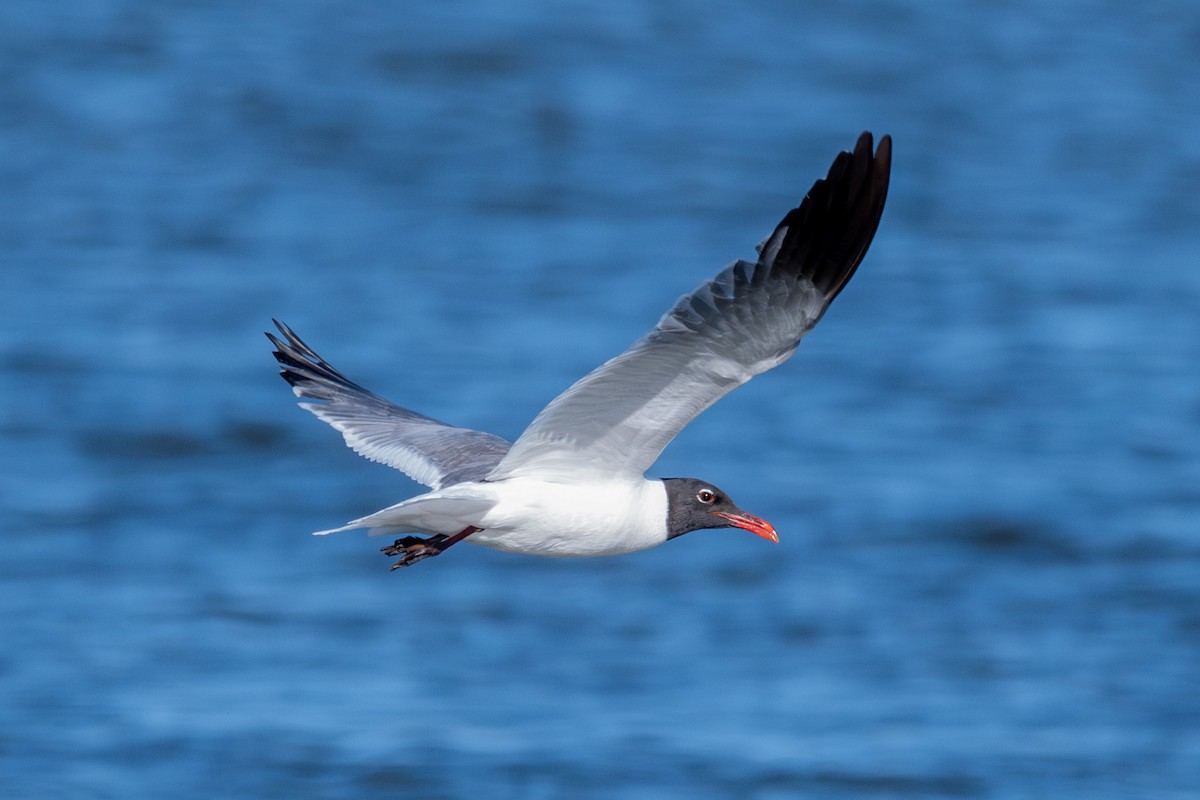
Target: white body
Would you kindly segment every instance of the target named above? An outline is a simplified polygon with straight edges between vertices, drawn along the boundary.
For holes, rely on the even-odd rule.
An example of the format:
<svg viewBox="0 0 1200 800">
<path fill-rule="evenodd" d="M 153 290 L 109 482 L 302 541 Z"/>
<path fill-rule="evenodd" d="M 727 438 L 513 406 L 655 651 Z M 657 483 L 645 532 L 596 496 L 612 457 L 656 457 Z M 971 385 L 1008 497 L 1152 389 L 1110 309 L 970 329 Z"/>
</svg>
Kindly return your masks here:
<svg viewBox="0 0 1200 800">
<path fill-rule="evenodd" d="M 623 477 L 584 483 L 572 483 L 529 477 L 518 477 L 496 481 L 460 484 L 429 492 L 322 534 L 369 526 L 371 535 L 384 535 L 406 532 L 453 535 L 470 526 L 481 529 L 463 541 L 511 552 L 557 557 L 586 557 L 624 554 L 653 547 L 666 541 L 667 495 L 663 481 L 643 479 L 633 480 Z"/>
</svg>

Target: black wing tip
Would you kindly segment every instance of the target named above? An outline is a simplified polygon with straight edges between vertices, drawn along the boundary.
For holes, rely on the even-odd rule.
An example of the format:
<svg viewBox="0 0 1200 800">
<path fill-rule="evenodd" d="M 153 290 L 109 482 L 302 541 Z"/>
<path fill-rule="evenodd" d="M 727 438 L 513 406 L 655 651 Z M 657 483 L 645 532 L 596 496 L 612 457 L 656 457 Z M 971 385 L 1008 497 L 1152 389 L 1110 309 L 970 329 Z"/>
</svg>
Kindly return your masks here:
<svg viewBox="0 0 1200 800">
<path fill-rule="evenodd" d="M 775 231 L 787 228 L 774 258 L 774 268 L 806 276 L 825 296 L 828 304 L 841 292 L 860 264 L 876 232 L 883 210 L 890 178 L 892 137 L 885 133 L 875 148 L 873 133 L 864 130 L 859 136 L 852 152 L 842 151 L 835 158 L 825 178 L 816 181 L 800 205 L 785 216 Z"/>
<path fill-rule="evenodd" d="M 281 322 L 277 318 L 272 318 L 272 322 L 278 331 L 284 336 L 287 341 L 283 341 L 273 332 L 265 331 L 264 334 L 275 348 L 273 355 L 278 360 L 288 352 L 304 351 L 308 349 L 304 344 L 286 324 Z"/>
<path fill-rule="evenodd" d="M 338 385 L 367 395 L 371 394 L 350 380 L 330 365 L 313 350 L 286 324 L 272 317 L 272 322 L 285 339 L 282 340 L 272 332 L 263 332 L 275 348 L 273 355 L 280 366 L 280 376 L 290 385 L 294 387 L 311 383 L 324 383 Z"/>
<path fill-rule="evenodd" d="M 892 149 L 892 138 L 890 134 L 884 134 L 880 137 L 878 147 L 874 147 L 874 137 L 872 131 L 863 131 L 857 139 L 853 152 L 849 153 L 843 151 L 844 155 L 849 156 L 856 161 L 864 157 L 870 160 L 872 164 L 880 168 L 885 180 L 890 172 Z"/>
<path fill-rule="evenodd" d="M 273 333 L 268 331 L 263 333 L 275 348 L 272 354 L 281 366 L 281 376 L 294 386 L 298 381 L 307 379 L 297 375 L 294 370 L 305 370 L 320 366 L 319 358 L 315 360 L 308 358 L 309 354 L 315 355 L 295 333 L 285 324 L 272 317 L 273 323 L 286 340 L 282 340 Z"/>
<path fill-rule="evenodd" d="M 307 349 L 307 347 L 287 324 L 272 316 L 271 321 L 281 335 L 282 334 L 291 342 L 297 343 Z M 267 332 L 266 335 L 274 340 L 273 333 Z"/>
<path fill-rule="evenodd" d="M 272 332 L 268 331 L 263 333 L 276 349 L 274 354 L 278 360 L 284 354 L 291 354 L 299 356 L 316 355 L 295 333 L 290 327 L 276 318 L 272 318 L 272 322 L 286 341 L 282 340 Z"/>
</svg>

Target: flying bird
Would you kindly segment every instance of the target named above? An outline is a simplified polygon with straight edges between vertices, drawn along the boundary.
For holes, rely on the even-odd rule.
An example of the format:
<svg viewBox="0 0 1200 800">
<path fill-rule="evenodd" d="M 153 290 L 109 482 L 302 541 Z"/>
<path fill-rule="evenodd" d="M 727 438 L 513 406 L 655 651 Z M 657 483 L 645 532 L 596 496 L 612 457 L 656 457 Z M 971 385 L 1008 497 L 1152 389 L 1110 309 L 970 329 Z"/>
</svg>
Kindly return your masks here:
<svg viewBox="0 0 1200 800">
<path fill-rule="evenodd" d="M 360 455 L 398 469 L 432 490 L 318 535 L 363 528 L 373 535 L 409 534 L 380 549 L 398 559 L 391 569 L 412 565 L 463 540 L 509 552 L 561 557 L 618 555 L 646 549 L 697 529 L 740 528 L 776 543 L 779 535 L 770 523 L 737 507 L 725 492 L 707 481 L 691 478 L 651 479 L 644 475 L 672 439 L 699 414 L 734 388 L 787 360 L 851 278 L 872 241 L 884 207 L 890 174 L 891 138 L 884 135 L 875 150 L 871 133 L 862 133 L 852 153 L 840 152 L 827 173 L 757 248 L 757 260 L 739 260 L 679 300 L 648 333 L 552 400 L 513 443 L 489 433 L 453 426 L 396 405 L 349 380 L 304 343 L 286 324 L 274 321 L 283 338 L 268 333 L 282 375 L 306 409 L 341 432 L 347 445 Z"/>
</svg>

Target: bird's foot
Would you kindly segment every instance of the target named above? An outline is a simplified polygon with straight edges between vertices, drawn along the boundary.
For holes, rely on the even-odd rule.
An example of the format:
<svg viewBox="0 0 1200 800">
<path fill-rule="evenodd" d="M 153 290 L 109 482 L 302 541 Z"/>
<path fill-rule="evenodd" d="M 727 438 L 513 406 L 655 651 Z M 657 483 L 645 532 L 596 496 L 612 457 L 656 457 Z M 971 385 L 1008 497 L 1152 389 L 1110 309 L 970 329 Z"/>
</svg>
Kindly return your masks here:
<svg viewBox="0 0 1200 800">
<path fill-rule="evenodd" d="M 428 538 L 410 536 L 395 540 L 394 544 L 380 548 L 382 553 L 391 556 L 402 556 L 389 568 L 393 571 L 399 568 L 410 566 L 426 558 L 438 555 L 445 549 L 442 543 L 449 537 L 439 534 Z"/>
<path fill-rule="evenodd" d="M 446 549 L 465 538 L 483 529 L 469 526 L 451 537 L 443 534 L 437 534 L 424 538 L 413 536 L 405 537 L 395 540 L 393 544 L 381 548 L 382 552 L 390 556 L 402 556 L 399 560 L 391 566 L 391 570 L 412 565 L 423 559 L 438 555 Z"/>
</svg>

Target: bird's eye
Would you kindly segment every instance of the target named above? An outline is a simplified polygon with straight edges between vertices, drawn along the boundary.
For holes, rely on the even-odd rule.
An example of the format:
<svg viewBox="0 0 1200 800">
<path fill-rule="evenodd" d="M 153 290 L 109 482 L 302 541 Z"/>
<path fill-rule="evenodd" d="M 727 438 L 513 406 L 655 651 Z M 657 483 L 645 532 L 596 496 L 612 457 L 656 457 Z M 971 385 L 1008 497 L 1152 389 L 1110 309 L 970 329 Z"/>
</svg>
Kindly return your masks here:
<svg viewBox="0 0 1200 800">
<path fill-rule="evenodd" d="M 705 489 L 698 491 L 697 498 L 702 504 L 711 505 L 717 500 L 716 494 L 710 490 Z"/>
</svg>

